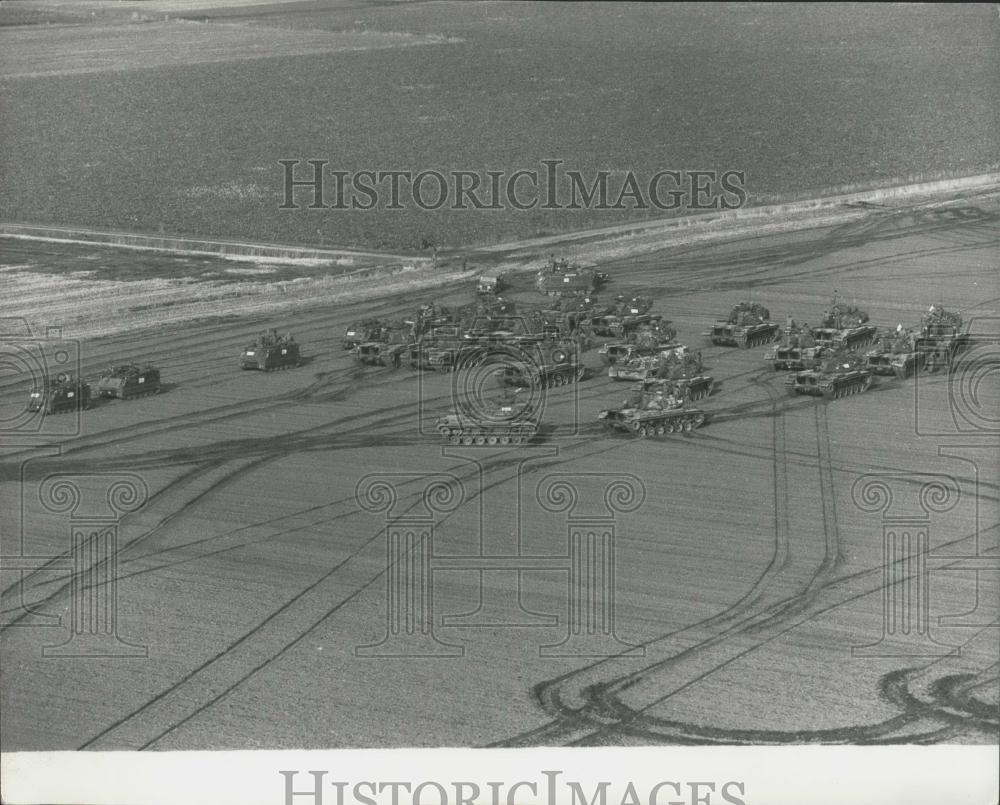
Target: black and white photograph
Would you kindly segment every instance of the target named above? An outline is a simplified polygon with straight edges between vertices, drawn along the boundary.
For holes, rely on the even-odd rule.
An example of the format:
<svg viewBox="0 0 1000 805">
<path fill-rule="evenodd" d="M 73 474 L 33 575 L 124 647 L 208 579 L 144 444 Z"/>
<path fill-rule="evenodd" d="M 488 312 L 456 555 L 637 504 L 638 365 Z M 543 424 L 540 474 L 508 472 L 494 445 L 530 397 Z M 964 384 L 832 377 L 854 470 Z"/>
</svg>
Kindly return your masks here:
<svg viewBox="0 0 1000 805">
<path fill-rule="evenodd" d="M 0 801 L 17 805 L 624 805 L 997 804 L 1000 784 L 1000 5 L 952 3 L 677 3 L 472 0 L 3 0 L 0 4 Z"/>
</svg>

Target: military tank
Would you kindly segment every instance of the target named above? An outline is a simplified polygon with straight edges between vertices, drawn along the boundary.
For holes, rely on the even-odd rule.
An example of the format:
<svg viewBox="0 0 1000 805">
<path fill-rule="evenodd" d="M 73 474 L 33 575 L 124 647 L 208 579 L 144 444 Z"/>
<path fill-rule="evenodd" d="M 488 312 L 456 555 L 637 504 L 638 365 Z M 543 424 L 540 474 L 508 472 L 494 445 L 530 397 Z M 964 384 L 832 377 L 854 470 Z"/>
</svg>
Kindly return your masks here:
<svg viewBox="0 0 1000 805">
<path fill-rule="evenodd" d="M 571 341 L 558 341 L 541 344 L 531 351 L 536 360 L 527 360 L 520 364 L 506 365 L 496 370 L 495 376 L 502 386 L 522 388 L 545 388 L 561 386 L 583 380 L 586 375 L 586 367 L 579 361 L 577 345 Z"/>
<path fill-rule="evenodd" d="M 409 326 L 415 339 L 439 327 L 446 326 L 462 326 L 465 319 L 475 314 L 475 304 L 464 309 L 460 309 L 432 303 L 421 305 L 412 319 L 407 319 L 404 323 Z"/>
<path fill-rule="evenodd" d="M 598 420 L 603 423 L 608 430 L 628 433 L 632 435 L 646 437 L 661 436 L 677 432 L 689 432 L 701 426 L 706 421 L 706 414 L 701 410 L 691 407 L 686 400 L 659 389 L 651 391 L 636 389 L 620 408 L 603 410 L 599 413 Z"/>
<path fill-rule="evenodd" d="M 443 372 L 450 372 L 458 370 L 478 354 L 480 350 L 476 345 L 467 343 L 460 338 L 425 338 L 416 343 L 409 346 L 409 362 L 411 367 L 415 369 Z"/>
<path fill-rule="evenodd" d="M 499 397 L 486 401 L 482 411 L 472 412 L 450 412 L 436 420 L 435 427 L 447 443 L 455 445 L 519 445 L 530 441 L 537 434 L 539 423 L 531 414 L 530 407 L 518 400 L 519 389 L 506 391 Z"/>
<path fill-rule="evenodd" d="M 256 340 L 245 347 L 240 359 L 240 368 L 245 369 L 253 369 L 267 372 L 301 366 L 300 346 L 291 335 L 279 335 L 276 330 L 272 329 L 265 333 L 261 333 Z"/>
<path fill-rule="evenodd" d="M 714 379 L 710 376 L 698 375 L 694 377 L 669 378 L 655 377 L 646 379 L 636 384 L 633 389 L 652 393 L 661 392 L 665 395 L 671 395 L 678 399 L 684 399 L 691 402 L 710 396 L 714 388 Z"/>
<path fill-rule="evenodd" d="M 470 306 L 469 311 L 474 317 L 498 317 L 515 315 L 517 312 L 517 307 L 516 302 L 494 294 L 484 294 L 474 306 Z"/>
<path fill-rule="evenodd" d="M 617 380 L 636 380 L 644 390 L 660 390 L 679 398 L 694 401 L 710 396 L 714 388 L 714 377 L 705 374 L 701 355 L 667 353 L 653 358 L 641 358 L 633 366 L 633 361 L 621 366 L 611 367 L 608 374 Z"/>
<path fill-rule="evenodd" d="M 864 359 L 856 353 L 846 350 L 838 350 L 824 358 L 819 368 L 800 371 L 788 377 L 786 383 L 790 394 L 803 394 L 833 399 L 864 392 L 872 385 L 873 372 L 866 367 Z"/>
<path fill-rule="evenodd" d="M 27 407 L 29 412 L 43 412 L 47 414 L 57 414 L 89 408 L 91 403 L 91 386 L 67 373 L 61 373 L 54 378 L 46 378 L 44 382 L 31 388 Z"/>
<path fill-rule="evenodd" d="M 628 338 L 631 334 L 644 329 L 655 329 L 659 326 L 669 324 L 662 321 L 662 315 L 647 313 L 613 313 L 592 317 L 590 321 L 590 330 L 595 337 L 618 338 Z"/>
<path fill-rule="evenodd" d="M 355 360 L 362 365 L 398 368 L 402 365 L 403 356 L 409 354 L 410 347 L 409 343 L 385 343 L 380 341 L 359 344 L 355 351 Z"/>
<path fill-rule="evenodd" d="M 925 371 L 933 372 L 942 369 L 950 370 L 957 355 L 969 345 L 968 337 L 962 333 L 963 321 L 960 314 L 948 311 L 941 305 L 931 305 L 927 313 L 922 317 L 920 332 L 916 340 L 916 347 L 923 357 Z"/>
<path fill-rule="evenodd" d="M 380 340 L 381 333 L 386 323 L 379 319 L 370 318 L 359 321 L 353 322 L 347 326 L 342 343 L 344 350 L 353 350 L 360 344 Z"/>
<path fill-rule="evenodd" d="M 609 377 L 615 380 L 629 380 L 654 383 L 656 388 L 670 391 L 674 396 L 683 397 L 693 401 L 709 396 L 714 388 L 714 378 L 704 374 L 703 365 L 700 354 L 666 352 L 656 356 L 645 356 L 609 368 Z"/>
<path fill-rule="evenodd" d="M 812 329 L 812 334 L 818 345 L 835 349 L 855 350 L 869 346 L 873 341 L 878 328 L 868 323 L 869 318 L 866 312 L 857 307 L 834 301 L 824 315 L 821 326 Z"/>
<path fill-rule="evenodd" d="M 815 368 L 824 355 L 829 349 L 817 343 L 808 325 L 799 326 L 790 317 L 783 331 L 781 342 L 765 355 L 765 359 L 774 370 L 802 370 Z"/>
<path fill-rule="evenodd" d="M 101 375 L 94 390 L 97 396 L 124 399 L 132 399 L 157 394 L 161 390 L 160 375 L 160 370 L 150 365 L 140 366 L 132 363 L 124 365 L 114 365 Z"/>
<path fill-rule="evenodd" d="M 638 357 L 656 355 L 666 351 L 684 352 L 687 348 L 676 342 L 676 331 L 669 322 L 658 319 L 628 332 L 624 340 L 604 343 L 598 350 L 598 355 L 604 364 L 609 366 L 625 362 Z"/>
<path fill-rule="evenodd" d="M 903 329 L 901 324 L 894 331 L 884 331 L 877 335 L 872 349 L 865 353 L 866 367 L 876 375 L 894 375 L 902 379 L 908 378 L 923 364 L 924 356 L 917 348 L 915 336 L 911 331 Z"/>
<path fill-rule="evenodd" d="M 757 302 L 741 301 L 732 308 L 726 321 L 717 321 L 705 335 L 709 337 L 714 345 L 735 346 L 742 348 L 754 347 L 775 341 L 781 334 L 780 325 L 769 320 L 770 313 L 767 308 Z"/>
</svg>

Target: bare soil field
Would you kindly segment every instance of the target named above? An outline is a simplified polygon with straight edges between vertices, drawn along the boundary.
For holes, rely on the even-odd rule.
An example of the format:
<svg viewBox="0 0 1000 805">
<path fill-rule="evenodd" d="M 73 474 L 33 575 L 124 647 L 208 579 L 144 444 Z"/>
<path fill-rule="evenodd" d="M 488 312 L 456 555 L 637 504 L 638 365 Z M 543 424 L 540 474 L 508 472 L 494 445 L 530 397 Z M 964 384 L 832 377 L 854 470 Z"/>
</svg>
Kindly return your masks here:
<svg viewBox="0 0 1000 805">
<path fill-rule="evenodd" d="M 358 367 L 339 343 L 349 320 L 411 313 L 422 301 L 461 302 L 473 298 L 471 277 L 437 289 L 406 288 L 392 297 L 319 300 L 82 339 L 79 358 L 85 376 L 125 357 L 161 366 L 165 392 L 143 400 L 103 402 L 81 414 L 79 432 L 6 441 L 0 467 L 0 533 L 3 537 L 2 749 L 157 749 L 791 743 L 996 742 L 998 738 L 998 475 L 995 420 L 1000 394 L 995 358 L 955 373 L 880 379 L 867 393 L 829 402 L 787 395 L 783 375 L 766 368 L 762 351 L 710 346 L 700 333 L 743 297 L 766 303 L 775 319 L 818 320 L 835 290 L 882 326 L 913 325 L 931 303 L 943 303 L 985 333 L 1000 331 L 1000 203 L 985 196 L 941 207 L 888 206 L 834 225 L 703 242 L 609 262 L 610 293 L 650 295 L 684 342 L 699 350 L 719 389 L 700 404 L 711 418 L 694 433 L 649 440 L 607 436 L 596 413 L 621 401 L 626 386 L 609 381 L 590 351 L 591 378 L 547 391 L 540 438 L 520 448 L 443 447 L 431 426 L 453 403 L 466 375 Z M 53 473 L 77 478 L 83 507 L 102 506 L 110 478 L 138 477 L 146 502 L 119 516 L 117 568 L 73 588 L 69 528 L 83 528 L 95 511 L 52 512 L 40 503 Z M 279 373 L 241 372 L 238 350 L 258 329 L 292 330 L 306 358 L 301 368 Z M 51 656 L 84 611 L 108 624 L 103 595 L 113 588 L 117 604 L 112 649 L 97 657 Z M 15 262 L 72 264 L 74 252 L 20 242 Z M 926 532 L 931 550 L 919 567 L 896 534 Z M 428 535 L 434 550 L 406 551 L 407 533 Z M 22 392 L 8 375 L 0 387 L 7 406 Z M 873 473 L 886 482 L 892 499 L 865 485 Z M 613 529 L 613 562 L 594 563 L 605 547 Z M 515 298 L 541 300 L 520 281 Z"/>
<path fill-rule="evenodd" d="M 845 185 L 881 186 L 984 172 L 997 163 L 999 120 L 995 99 L 996 11 L 986 4 L 853 6 L 853 15 L 823 4 L 732 4 L 724 13 L 698 4 L 575 4 L 572 15 L 554 3 L 365 2 L 199 3 L 157 1 L 136 3 L 17 2 L 0 4 L 0 156 L 1 220 L 202 236 L 402 251 L 482 245 L 660 218 L 674 212 L 616 199 L 623 172 L 633 171 L 647 196 L 650 177 L 660 171 L 745 171 L 750 205 L 829 195 Z M 377 209 L 284 209 L 284 160 L 328 159 L 330 171 L 475 171 L 488 185 L 487 171 L 543 171 L 541 160 L 558 159 L 590 185 L 601 171 L 612 172 L 608 205 L 547 209 L 543 199 L 529 212 L 509 205 L 478 215 L 449 203 L 432 215 L 403 196 L 403 209 L 389 209 L 386 182 Z M 569 202 L 570 181 L 565 172 L 557 183 L 564 205 Z"/>
<path fill-rule="evenodd" d="M 446 43 L 446 38 L 397 32 L 360 31 L 356 32 L 291 31 L 278 28 L 219 23 L 208 25 L 190 21 L 176 20 L 137 25 L 67 26 L 53 32 L 44 26 L 1 36 L 4 53 L 0 77 L 13 79 L 49 76 L 57 76 L 215 63 Z"/>
</svg>

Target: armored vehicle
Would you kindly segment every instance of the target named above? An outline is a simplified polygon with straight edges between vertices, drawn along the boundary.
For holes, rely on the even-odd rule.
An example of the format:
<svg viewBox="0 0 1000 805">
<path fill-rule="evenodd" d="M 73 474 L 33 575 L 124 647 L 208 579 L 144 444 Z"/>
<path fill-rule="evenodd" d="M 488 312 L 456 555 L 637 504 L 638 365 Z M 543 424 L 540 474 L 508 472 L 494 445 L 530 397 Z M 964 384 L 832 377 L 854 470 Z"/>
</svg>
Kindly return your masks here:
<svg viewBox="0 0 1000 805">
<path fill-rule="evenodd" d="M 517 309 L 516 302 L 493 294 L 484 294 L 473 307 L 469 309 L 468 313 L 475 317 L 497 317 L 510 316 L 517 313 Z"/>
<path fill-rule="evenodd" d="M 711 330 L 706 333 L 714 344 L 726 346 L 737 346 L 741 348 L 753 347 L 774 341 L 780 336 L 781 330 L 780 325 L 769 320 L 769 310 L 760 303 L 741 301 L 731 310 L 727 320 L 715 322 Z"/>
<path fill-rule="evenodd" d="M 575 343 L 568 341 L 547 342 L 530 351 L 538 359 L 528 360 L 519 365 L 507 365 L 497 370 L 496 375 L 501 385 L 523 388 L 544 388 L 573 383 L 584 379 L 586 371 L 585 366 L 579 362 L 577 349 Z"/>
<path fill-rule="evenodd" d="M 380 340 L 382 330 L 387 324 L 379 319 L 370 318 L 349 324 L 345 331 L 342 347 L 346 350 L 353 350 L 359 344 Z"/>
<path fill-rule="evenodd" d="M 693 401 L 709 396 L 714 388 L 714 378 L 704 374 L 702 361 L 700 355 L 666 353 L 655 357 L 649 356 L 640 358 L 609 368 L 609 376 L 616 380 L 639 380 L 642 388 L 649 391 L 661 390 L 676 397 Z"/>
<path fill-rule="evenodd" d="M 654 355 L 664 351 L 676 349 L 681 346 L 676 341 L 676 331 L 669 323 L 658 316 L 648 322 L 640 324 L 626 332 L 624 338 L 614 342 L 605 343 L 597 351 L 603 363 L 610 365 L 644 355 Z"/>
<path fill-rule="evenodd" d="M 575 263 L 571 264 L 566 260 L 557 260 L 553 258 L 537 275 L 536 286 L 540 292 L 553 296 L 587 296 L 606 282 L 607 274 Z"/>
<path fill-rule="evenodd" d="M 89 408 L 91 401 L 91 388 L 89 384 L 74 378 L 68 374 L 62 373 L 54 378 L 46 378 L 43 383 L 31 389 L 28 404 L 28 411 L 33 412 L 41 411 L 47 414 L 56 414 Z"/>
<path fill-rule="evenodd" d="M 902 379 L 908 378 L 923 364 L 924 356 L 917 348 L 916 339 L 913 333 L 899 325 L 895 331 L 886 331 L 878 334 L 872 348 L 865 355 L 866 367 L 877 375 L 894 375 Z"/>
<path fill-rule="evenodd" d="M 606 343 L 598 349 L 598 354 L 604 364 L 610 366 L 616 365 L 642 356 L 655 356 L 666 353 L 684 354 L 687 350 L 687 346 L 675 342 L 676 331 L 669 327 L 660 327 L 655 329 L 646 329 L 630 334 L 627 341 Z"/>
<path fill-rule="evenodd" d="M 636 389 L 621 408 L 604 410 L 599 413 L 598 418 L 609 430 L 626 432 L 636 436 L 649 437 L 684 431 L 689 432 L 701 426 L 705 421 L 706 417 L 703 411 L 690 407 L 686 400 L 678 398 L 661 390 L 649 391 Z"/>
<path fill-rule="evenodd" d="M 503 290 L 506 286 L 506 279 L 504 273 L 499 271 L 490 271 L 480 275 L 477 287 L 477 292 L 482 295 L 496 294 Z"/>
<path fill-rule="evenodd" d="M 785 379 L 790 393 L 822 396 L 827 399 L 833 399 L 864 392 L 872 385 L 872 371 L 866 368 L 864 359 L 855 353 L 845 350 L 838 350 L 825 357 L 818 369 L 802 370 Z"/>
<path fill-rule="evenodd" d="M 124 399 L 130 399 L 160 393 L 160 370 L 150 365 L 139 366 L 134 364 L 112 366 L 102 375 L 96 385 L 95 391 L 97 396 Z"/>
<path fill-rule="evenodd" d="M 440 306 L 432 303 L 423 305 L 418 309 L 413 319 L 406 320 L 405 324 L 409 326 L 415 338 L 419 337 L 441 326 L 462 325 L 463 318 L 469 312 L 445 306 Z"/>
<path fill-rule="evenodd" d="M 404 355 L 409 353 L 410 343 L 400 343 L 370 342 L 357 345 L 355 352 L 355 359 L 360 364 L 374 366 L 386 366 L 399 369 Z"/>
<path fill-rule="evenodd" d="M 654 330 L 669 323 L 662 321 L 662 316 L 648 313 L 626 314 L 613 313 L 594 317 L 590 321 L 590 330 L 595 337 L 626 338 L 642 329 Z"/>
<path fill-rule="evenodd" d="M 859 308 L 841 303 L 835 301 L 825 314 L 821 326 L 811 330 L 818 345 L 838 349 L 856 350 L 870 345 L 874 339 L 877 329 L 874 325 L 868 324 L 868 314 Z"/>
<path fill-rule="evenodd" d="M 807 325 L 799 326 L 793 320 L 789 318 L 780 343 L 766 354 L 765 358 L 775 370 L 801 370 L 814 368 L 828 350 L 817 343 Z"/>
<path fill-rule="evenodd" d="M 922 318 L 920 332 L 916 340 L 916 347 L 923 357 L 925 370 L 933 372 L 942 369 L 950 370 L 957 355 L 969 345 L 968 337 L 962 333 L 963 320 L 960 314 L 947 311 L 940 305 L 932 305 Z"/>
<path fill-rule="evenodd" d="M 278 335 L 277 331 L 273 329 L 265 333 L 261 333 L 256 340 L 245 347 L 241 356 L 240 365 L 242 369 L 252 369 L 264 371 L 281 370 L 301 365 L 299 345 L 291 335 Z"/>
<path fill-rule="evenodd" d="M 482 411 L 451 412 L 437 419 L 435 425 L 437 430 L 449 444 L 478 445 L 493 445 L 522 444 L 531 440 L 538 431 L 538 421 L 533 417 L 529 406 L 519 401 L 517 397 L 519 390 L 509 390 L 501 396 L 485 403 Z"/>
</svg>

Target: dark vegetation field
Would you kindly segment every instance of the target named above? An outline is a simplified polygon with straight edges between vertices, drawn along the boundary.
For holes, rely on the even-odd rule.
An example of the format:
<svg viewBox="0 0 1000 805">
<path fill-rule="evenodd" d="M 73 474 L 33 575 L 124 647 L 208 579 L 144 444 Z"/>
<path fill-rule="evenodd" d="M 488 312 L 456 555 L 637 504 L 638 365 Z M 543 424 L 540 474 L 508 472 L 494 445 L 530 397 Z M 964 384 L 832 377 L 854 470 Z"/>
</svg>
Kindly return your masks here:
<svg viewBox="0 0 1000 805">
<path fill-rule="evenodd" d="M 644 216 L 644 211 L 280 211 L 283 158 L 325 158 L 342 170 L 515 170 L 554 157 L 587 174 L 604 168 L 650 175 L 658 169 L 746 170 L 749 191 L 756 201 L 815 195 L 846 185 L 871 185 L 927 175 L 972 174 L 1000 160 L 1000 114 L 991 90 L 997 86 L 998 19 L 994 7 L 900 6 L 825 7 L 736 5 L 720 8 L 601 4 L 431 4 L 288 4 L 235 8 L 139 21 L 101 17 L 89 24 L 38 26 L 32 14 L 0 10 L 0 142 L 0 218 L 11 220 L 268 240 L 403 249 L 478 243 L 612 224 Z M 58 44 L 58 57 L 39 57 L 46 38 Z M 87 51 L 110 47 L 114 56 L 96 60 Z"/>
</svg>

